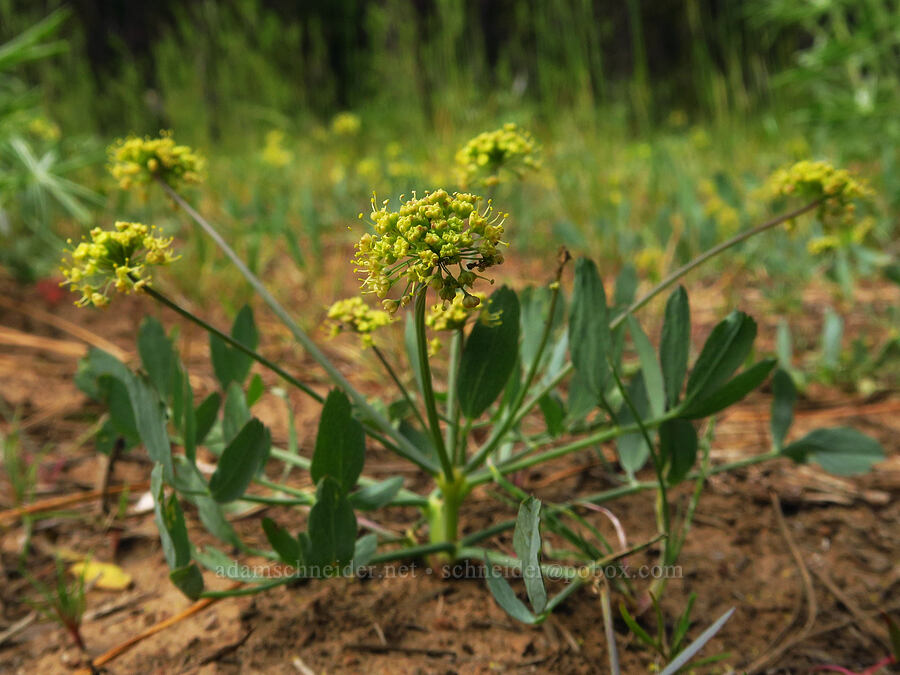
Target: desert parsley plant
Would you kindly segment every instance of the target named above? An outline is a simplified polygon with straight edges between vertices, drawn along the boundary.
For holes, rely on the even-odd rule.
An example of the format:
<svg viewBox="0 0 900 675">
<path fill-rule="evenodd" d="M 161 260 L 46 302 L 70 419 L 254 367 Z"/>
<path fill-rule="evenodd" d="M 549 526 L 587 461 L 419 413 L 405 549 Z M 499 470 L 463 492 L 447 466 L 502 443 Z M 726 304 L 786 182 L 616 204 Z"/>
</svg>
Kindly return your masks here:
<svg viewBox="0 0 900 675">
<path fill-rule="evenodd" d="M 498 604 L 520 621 L 537 624 L 580 588 L 599 585 L 622 596 L 633 610 L 657 606 L 667 581 L 663 577 L 640 589 L 615 573 L 623 557 L 656 546 L 661 567 L 675 566 L 709 476 L 764 461 L 814 462 L 837 474 L 864 473 L 884 455 L 877 442 L 849 428 L 820 429 L 788 442 L 795 391 L 792 379 L 769 358 L 752 361 L 756 322 L 737 310 L 714 327 L 691 364 L 691 316 L 688 292 L 676 282 L 697 266 L 750 237 L 811 213 L 844 223 L 864 191 L 850 175 L 823 165 L 800 164 L 775 175 L 773 193 L 798 202 L 793 210 L 730 238 L 668 275 L 638 298 L 633 274 L 621 274 L 609 295 L 596 263 L 561 252 L 545 284 L 518 292 L 501 282 L 501 265 L 515 236 L 514 217 L 498 211 L 478 194 L 437 189 L 379 205 L 375 200 L 348 272 L 360 275 L 360 296 L 339 301 L 326 312 L 329 333 L 356 332 L 388 376 L 385 393 L 374 401 L 356 389 L 204 217 L 179 194 L 180 180 L 196 176 L 197 155 L 192 151 L 169 152 L 167 162 L 136 147 L 121 155 L 131 185 L 155 184 L 216 243 L 334 385 L 326 396 L 258 352 L 258 332 L 250 308 L 241 310 L 227 334 L 160 294 L 145 273 L 148 266 L 172 262 L 171 241 L 128 223 L 77 246 L 66 275 L 81 304 L 104 305 L 112 289 L 145 293 L 210 332 L 210 354 L 219 389 L 198 403 L 173 341 L 153 318 L 146 319 L 137 338 L 142 372 L 135 372 L 108 354 L 93 349 L 79 374 L 79 385 L 93 396 L 111 402 L 110 418 L 102 433 L 145 446 L 155 466 L 151 475 L 157 522 L 172 580 L 190 597 L 254 593 L 303 577 L 332 577 L 385 561 L 431 556 L 432 562 L 474 561 L 486 565 L 488 586 Z M 617 488 L 544 505 L 521 489 L 513 474 L 608 443 L 614 445 L 618 460 L 607 468 Z M 702 436 L 698 426 L 770 380 L 773 393 L 770 451 L 730 463 L 714 465 L 708 460 L 713 423 Z M 312 455 L 299 449 L 293 431 L 286 447 L 273 447 L 271 432 L 252 410 L 266 388 L 261 378 L 249 374 L 255 361 L 322 407 Z M 628 546 L 607 540 L 587 519 L 587 508 L 641 492 L 652 495 L 657 531 L 650 539 Z M 495 175 L 530 157 L 534 141 L 505 126 L 501 133 L 476 138 L 460 152 Z M 461 533 L 468 495 L 485 484 L 521 504 L 517 518 Z M 297 517 L 260 523 L 267 549 L 239 537 L 226 516 L 235 501 L 292 507 Z M 431 478 L 430 492 L 408 490 L 401 475 L 375 481 L 364 472 L 368 444 L 381 445 Z M 378 515 L 356 515 L 399 506 L 417 508 L 423 516 L 400 537 L 377 525 Z M 636 315 L 649 301 L 671 288 L 657 348 Z M 249 573 L 225 551 L 288 565 L 293 572 L 275 578 Z M 408 367 L 392 364 L 378 344 L 394 335 L 403 314 Z M 223 548 L 192 543 L 183 517 L 188 504 Z M 234 591 L 206 590 L 203 567 L 246 583 Z M 712 634 L 708 631 L 689 648 L 664 650 L 667 659 L 687 661 Z M 313 488 L 301 490 L 282 479 L 291 467 L 308 472 Z M 671 490 L 685 482 L 693 485 L 687 508 L 675 510 Z M 201 446 L 215 457 L 215 471 L 207 477 L 196 462 Z M 497 565 L 522 577 L 527 605 L 517 594 Z M 513 530 L 513 556 L 486 542 Z M 552 566 L 544 536 L 567 543 Z M 160 146 L 144 139 L 140 148 Z M 401 376 L 412 371 L 412 386 Z"/>
</svg>

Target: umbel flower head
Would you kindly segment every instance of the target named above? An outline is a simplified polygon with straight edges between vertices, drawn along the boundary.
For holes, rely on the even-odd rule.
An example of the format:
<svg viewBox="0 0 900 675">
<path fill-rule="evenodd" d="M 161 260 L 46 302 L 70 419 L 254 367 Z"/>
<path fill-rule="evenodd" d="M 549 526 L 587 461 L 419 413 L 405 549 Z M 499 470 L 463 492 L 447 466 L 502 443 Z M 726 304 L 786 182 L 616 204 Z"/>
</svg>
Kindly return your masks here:
<svg viewBox="0 0 900 675">
<path fill-rule="evenodd" d="M 104 230 L 98 227 L 91 230 L 89 239 L 85 239 L 72 249 L 67 249 L 60 269 L 66 279 L 61 285 L 68 285 L 72 291 L 80 293 L 82 297 L 74 303 L 79 306 L 105 307 L 109 302 L 108 292 L 111 288 L 124 293 L 141 290 L 151 279 L 147 271 L 149 267 L 166 265 L 176 259 L 170 249 L 172 238 L 156 235 L 157 228 L 138 223 L 115 222 L 115 230 Z"/>
<path fill-rule="evenodd" d="M 158 178 L 174 189 L 183 183 L 201 183 L 205 160 L 188 146 L 176 145 L 170 131 L 162 131 L 158 138 L 130 136 L 117 142 L 109 148 L 110 172 L 118 182 L 121 188 L 126 190 L 136 185 L 145 185 Z"/>
<path fill-rule="evenodd" d="M 457 153 L 456 160 L 463 173 L 464 183 L 478 183 L 489 186 L 499 183 L 505 170 L 520 178 L 527 170 L 535 170 L 540 167 L 539 148 L 531 134 L 512 123 L 508 123 L 499 129 L 482 133 L 472 139 Z"/>
<path fill-rule="evenodd" d="M 362 346 L 367 347 L 373 345 L 373 333 L 378 329 L 391 323 L 394 319 L 385 311 L 372 309 L 358 295 L 350 298 L 337 301 L 328 309 L 327 315 L 331 338 L 346 330 L 349 330 L 360 335 Z"/>
<path fill-rule="evenodd" d="M 872 192 L 868 186 L 853 177 L 847 170 L 837 169 L 827 162 L 804 160 L 776 171 L 768 180 L 765 189 L 771 197 L 794 197 L 809 201 L 819 199 L 823 200 L 818 212 L 820 219 L 825 226 L 846 226 L 852 224 L 855 211 L 854 201 L 871 196 Z"/>
<path fill-rule="evenodd" d="M 450 303 L 445 301 L 432 306 L 425 318 L 426 325 L 436 331 L 448 331 L 462 328 L 471 317 L 483 308 L 485 297 L 485 293 L 477 292 L 472 294 L 479 300 L 479 304 L 471 307 L 464 304 L 465 296 L 462 292 L 458 292 Z"/>
<path fill-rule="evenodd" d="M 366 233 L 359 241 L 354 259 L 358 272 L 364 272 L 363 288 L 383 299 L 385 309 L 392 313 L 409 302 L 417 288 L 424 285 L 432 285 L 442 300 L 452 301 L 460 290 L 463 296 L 462 302 L 468 307 L 475 308 L 481 301 L 468 291 L 480 276 L 476 273 L 503 262 L 504 258 L 499 250 L 506 214 L 495 214 L 490 203 L 480 212 L 478 207 L 483 198 L 467 193 L 449 193 L 442 189 L 404 202 L 397 211 L 390 211 L 386 200 L 378 209 L 373 198 L 371 218 L 375 233 Z M 388 298 L 389 292 L 399 283 L 403 288 L 398 300 Z"/>
</svg>

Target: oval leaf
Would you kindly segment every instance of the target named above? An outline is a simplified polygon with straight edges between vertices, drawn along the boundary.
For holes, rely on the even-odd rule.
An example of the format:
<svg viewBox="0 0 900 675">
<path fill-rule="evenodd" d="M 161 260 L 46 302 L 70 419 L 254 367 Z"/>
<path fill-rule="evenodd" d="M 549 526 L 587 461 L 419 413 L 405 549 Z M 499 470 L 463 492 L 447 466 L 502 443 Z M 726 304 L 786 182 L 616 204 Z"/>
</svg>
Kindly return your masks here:
<svg viewBox="0 0 900 675">
<path fill-rule="evenodd" d="M 884 450 L 878 441 L 850 428 L 838 427 L 826 429 L 817 429 L 801 439 L 790 444 L 782 450 L 782 454 L 799 463 L 814 462 L 830 473 L 845 476 L 867 473 L 873 465 L 884 459 Z"/>
<path fill-rule="evenodd" d="M 540 525 L 540 517 L 541 501 L 531 497 L 522 502 L 519 509 L 513 540 L 513 547 L 522 565 L 522 573 L 528 597 L 535 612 L 539 614 L 545 609 L 547 602 L 547 596 L 539 562 L 539 556 L 541 548 Z"/>
<path fill-rule="evenodd" d="M 668 406 L 672 409 L 678 402 L 687 369 L 691 333 L 689 300 L 684 288 L 680 285 L 670 296 L 667 302 L 660 343 L 660 358 Z"/>
<path fill-rule="evenodd" d="M 690 419 L 694 419 L 708 416 L 720 411 L 741 400 L 748 394 L 762 383 L 777 363 L 775 359 L 766 359 L 745 370 L 709 395 L 699 400 L 690 401 L 683 412 L 683 416 Z"/>
<path fill-rule="evenodd" d="M 572 363 L 581 380 L 591 394 L 595 403 L 605 391 L 609 373 L 607 358 L 611 345 L 606 297 L 601 278 L 593 261 L 581 257 L 576 263 L 571 315 L 569 323 L 569 342 Z"/>
<path fill-rule="evenodd" d="M 462 351 L 457 384 L 460 409 L 465 416 L 471 419 L 479 417 L 496 399 L 503 390 L 513 370 L 517 360 L 520 323 L 520 310 L 517 296 L 510 288 L 503 286 L 492 294 L 486 311 L 499 317 L 496 326 L 482 321 L 476 322 L 466 341 Z"/>
<path fill-rule="evenodd" d="M 725 383 L 747 358 L 756 335 L 756 322 L 743 312 L 734 311 L 714 328 L 707 340 L 688 380 L 686 397 L 690 399 L 700 396 L 705 398 Z"/>
<path fill-rule="evenodd" d="M 267 459 L 271 445 L 270 431 L 255 417 L 249 421 L 226 447 L 210 480 L 209 485 L 211 495 L 218 503 L 232 501 L 241 497 L 252 479 L 262 467 Z"/>
<path fill-rule="evenodd" d="M 329 476 L 335 480 L 343 493 L 347 495 L 354 486 L 363 468 L 365 452 L 364 430 L 360 422 L 353 417 L 351 404 L 347 396 L 341 390 L 335 389 L 329 393 L 322 410 L 310 472 L 313 480 L 317 485 L 323 477 Z"/>
</svg>

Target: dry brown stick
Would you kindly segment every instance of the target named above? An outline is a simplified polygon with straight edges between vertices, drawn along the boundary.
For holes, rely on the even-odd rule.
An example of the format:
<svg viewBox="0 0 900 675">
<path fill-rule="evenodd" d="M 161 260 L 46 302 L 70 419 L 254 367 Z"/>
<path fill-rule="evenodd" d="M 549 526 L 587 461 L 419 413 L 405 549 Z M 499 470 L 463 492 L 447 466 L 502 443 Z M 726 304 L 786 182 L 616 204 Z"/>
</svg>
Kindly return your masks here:
<svg viewBox="0 0 900 675">
<path fill-rule="evenodd" d="M 846 607 L 861 626 L 865 628 L 867 632 L 885 648 L 889 651 L 891 650 L 891 644 L 888 636 L 881 626 L 870 617 L 845 593 L 837 586 L 824 570 L 813 566 L 811 570 L 838 601 Z"/>
<path fill-rule="evenodd" d="M 8 346 L 27 347 L 71 357 L 83 357 L 87 350 L 83 343 L 69 340 L 63 340 L 34 335 L 0 325 L 0 344 Z"/>
<path fill-rule="evenodd" d="M 23 506 L 0 511 L 0 525 L 6 521 L 14 521 L 24 516 L 93 500 L 102 496 L 103 490 L 91 490 L 85 492 L 46 499 Z M 107 494 L 116 494 L 124 491 L 145 490 L 149 488 L 149 480 L 136 483 L 117 486 L 108 488 Z"/>
<path fill-rule="evenodd" d="M 40 309 L 28 306 L 0 296 L 0 306 L 19 312 L 36 320 L 54 327 L 83 341 L 90 345 L 106 351 L 120 360 L 126 361 L 130 358 L 128 354 L 111 342 L 79 325 Z"/>
<path fill-rule="evenodd" d="M 204 598 L 195 602 L 191 606 L 175 615 L 157 623 L 140 633 L 130 638 L 119 645 L 92 660 L 91 664 L 94 669 L 101 667 L 129 650 L 143 640 L 202 611 L 222 598 L 214 597 L 212 598 Z M 89 667 L 78 671 L 74 675 L 90 675 L 92 671 Z M 242 586 L 244 582 L 235 582 L 229 586 L 228 590 L 232 590 Z"/>
<path fill-rule="evenodd" d="M 782 535 L 788 547 L 800 574 L 808 607 L 807 618 L 803 626 L 797 634 L 792 638 L 774 646 L 770 650 L 759 657 L 746 667 L 746 673 L 759 672 L 763 667 L 806 638 L 815 623 L 817 615 L 817 603 L 811 576 L 804 562 L 800 551 L 792 537 L 782 512 L 780 501 L 773 491 L 770 495 L 774 512 Z"/>
</svg>

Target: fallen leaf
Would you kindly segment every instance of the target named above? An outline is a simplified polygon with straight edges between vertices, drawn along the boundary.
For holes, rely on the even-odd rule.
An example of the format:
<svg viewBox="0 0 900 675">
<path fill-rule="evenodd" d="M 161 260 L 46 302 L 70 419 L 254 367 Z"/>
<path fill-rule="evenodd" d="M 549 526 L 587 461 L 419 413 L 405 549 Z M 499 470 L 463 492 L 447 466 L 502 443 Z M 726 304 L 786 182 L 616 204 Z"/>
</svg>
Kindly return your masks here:
<svg viewBox="0 0 900 675">
<path fill-rule="evenodd" d="M 104 590 L 119 591 L 127 589 L 132 584 L 132 577 L 118 566 L 111 563 L 88 561 L 74 563 L 68 570 L 77 577 L 83 574 L 86 585 L 92 585 L 96 588 Z"/>
</svg>

